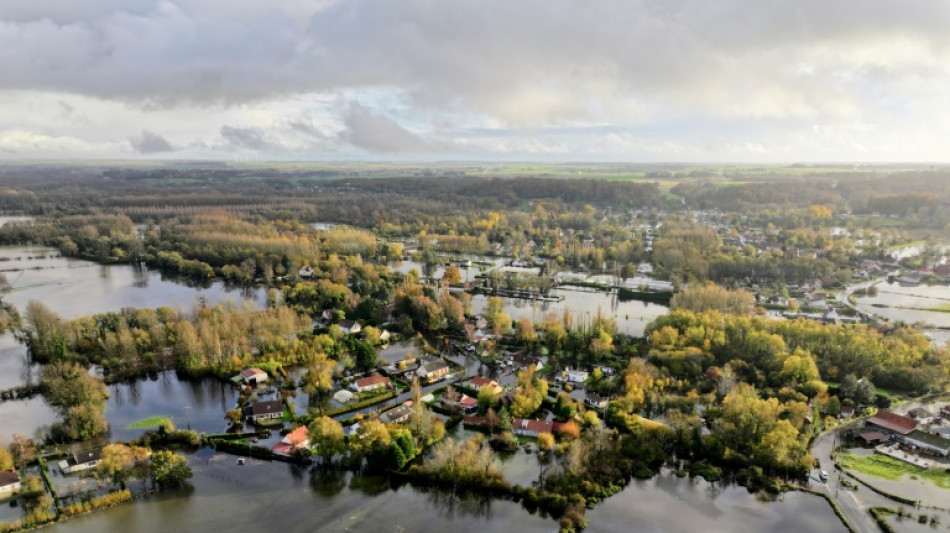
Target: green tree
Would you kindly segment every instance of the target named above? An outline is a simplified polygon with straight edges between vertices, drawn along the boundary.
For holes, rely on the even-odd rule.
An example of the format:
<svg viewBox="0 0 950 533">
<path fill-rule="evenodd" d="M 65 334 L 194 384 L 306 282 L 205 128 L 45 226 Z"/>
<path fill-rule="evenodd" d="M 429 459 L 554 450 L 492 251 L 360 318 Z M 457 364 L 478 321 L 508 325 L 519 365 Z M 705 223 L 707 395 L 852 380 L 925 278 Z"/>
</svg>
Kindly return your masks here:
<svg viewBox="0 0 950 533">
<path fill-rule="evenodd" d="M 155 483 L 163 489 L 169 489 L 180 488 L 194 475 L 185 457 L 171 451 L 164 450 L 153 453 L 151 460 L 151 475 Z"/>
</svg>

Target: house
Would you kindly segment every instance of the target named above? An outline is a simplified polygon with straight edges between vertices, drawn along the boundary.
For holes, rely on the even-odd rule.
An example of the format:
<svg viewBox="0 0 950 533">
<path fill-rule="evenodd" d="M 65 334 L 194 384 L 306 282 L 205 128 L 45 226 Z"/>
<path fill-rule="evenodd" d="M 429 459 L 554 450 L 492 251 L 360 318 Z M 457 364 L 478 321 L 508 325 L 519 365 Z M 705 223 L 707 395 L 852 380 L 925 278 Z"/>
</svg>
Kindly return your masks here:
<svg viewBox="0 0 950 533">
<path fill-rule="evenodd" d="M 512 420 L 512 431 L 517 435 L 532 437 L 537 437 L 539 433 L 552 433 L 554 430 L 554 422 L 545 420 L 537 420 L 514 418 Z"/>
<path fill-rule="evenodd" d="M 380 331 L 379 337 L 379 341 L 384 344 L 389 342 L 392 339 L 392 335 L 390 331 L 384 329 Z"/>
<path fill-rule="evenodd" d="M 72 453 L 65 459 L 59 462 L 58 465 L 63 474 L 69 474 L 94 468 L 98 465 L 101 458 L 102 448 L 96 448 Z"/>
<path fill-rule="evenodd" d="M 269 419 L 278 419 L 282 417 L 283 413 L 283 404 L 281 400 L 259 401 L 252 405 L 245 407 L 244 413 L 246 418 L 252 422 L 256 422 Z"/>
<path fill-rule="evenodd" d="M 340 404 L 344 404 L 352 400 L 354 396 L 354 394 L 342 388 L 333 395 L 333 399 Z"/>
<path fill-rule="evenodd" d="M 602 396 L 596 393 L 592 392 L 587 392 L 584 401 L 586 405 L 599 409 L 606 409 L 608 402 L 608 398 Z"/>
<path fill-rule="evenodd" d="M 236 376 L 232 378 L 232 381 L 236 383 L 243 383 L 250 386 L 255 386 L 264 383 L 268 381 L 268 376 L 266 372 L 257 368 L 250 368 L 242 371 Z"/>
<path fill-rule="evenodd" d="M 333 320 L 336 315 L 336 311 L 333 309 L 324 309 L 321 314 L 321 320 L 325 322 L 329 322 Z"/>
<path fill-rule="evenodd" d="M 477 410 L 478 404 L 477 400 L 463 393 L 458 401 L 448 401 L 443 396 L 442 402 L 446 407 L 455 408 L 465 413 L 471 413 Z"/>
<path fill-rule="evenodd" d="M 525 370 L 531 369 L 532 370 L 537 371 L 544 367 L 541 360 L 535 357 L 530 356 L 523 350 L 510 354 L 515 367 Z"/>
<path fill-rule="evenodd" d="M 344 319 L 345 320 L 340 320 L 337 324 L 345 335 L 355 334 L 360 332 L 362 330 L 361 325 L 357 322 L 352 320 Z"/>
<path fill-rule="evenodd" d="M 298 275 L 300 278 L 307 279 L 314 277 L 314 270 L 312 266 L 308 265 L 304 265 L 298 269 Z"/>
<path fill-rule="evenodd" d="M 8 470 L 6 471 L 0 471 L 0 498 L 5 497 L 22 489 L 19 476 L 16 470 Z"/>
<path fill-rule="evenodd" d="M 917 422 L 911 418 L 907 417 L 885 410 L 879 410 L 876 415 L 866 420 L 865 425 L 869 428 L 878 428 L 888 434 L 892 434 L 907 435 L 916 429 Z"/>
<path fill-rule="evenodd" d="M 375 372 L 373 375 L 358 379 L 354 383 L 354 388 L 357 392 L 362 393 L 389 387 L 391 384 L 390 379 Z"/>
<path fill-rule="evenodd" d="M 433 382 L 443 378 L 449 373 L 449 366 L 443 359 L 439 358 L 431 360 L 424 360 L 415 373 L 422 379 L 428 382 Z"/>
<path fill-rule="evenodd" d="M 285 455 L 290 455 L 299 450 L 304 450 L 309 448 L 309 429 L 305 426 L 300 426 L 286 435 L 279 443 L 272 447 L 272 451 L 278 454 Z"/>
<path fill-rule="evenodd" d="M 576 370 L 568 369 L 564 374 L 564 378 L 567 382 L 576 383 L 583 383 L 588 379 L 589 375 L 588 371 Z"/>
<path fill-rule="evenodd" d="M 855 408 L 851 406 L 841 406 L 839 416 L 840 418 L 847 419 L 853 418 L 855 412 Z"/>
<path fill-rule="evenodd" d="M 497 388 L 498 386 L 497 382 L 488 378 L 480 376 L 476 376 L 471 379 L 468 385 L 477 392 L 481 390 L 484 386 L 489 386 L 493 388 Z"/>
<path fill-rule="evenodd" d="M 920 430 L 914 430 L 907 434 L 903 438 L 905 443 L 914 446 L 923 451 L 946 457 L 950 454 L 950 439 L 945 438 L 937 435 L 932 435 Z"/>
<path fill-rule="evenodd" d="M 380 421 L 386 424 L 401 423 L 407 421 L 412 414 L 413 410 L 412 405 L 412 401 L 408 401 L 403 404 L 387 411 L 381 414 L 379 418 Z"/>
</svg>

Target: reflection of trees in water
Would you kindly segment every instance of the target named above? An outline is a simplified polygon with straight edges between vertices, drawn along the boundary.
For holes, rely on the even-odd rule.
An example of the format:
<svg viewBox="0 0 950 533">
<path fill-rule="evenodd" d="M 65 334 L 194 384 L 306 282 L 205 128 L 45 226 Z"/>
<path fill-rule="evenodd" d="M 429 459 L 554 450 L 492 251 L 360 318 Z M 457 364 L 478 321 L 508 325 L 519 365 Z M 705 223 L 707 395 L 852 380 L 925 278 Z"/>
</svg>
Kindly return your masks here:
<svg viewBox="0 0 950 533">
<path fill-rule="evenodd" d="M 488 497 L 478 496 L 470 494 L 458 494 L 444 489 L 430 488 L 424 489 L 416 488 L 424 494 L 439 515 L 451 519 L 458 517 L 476 517 L 490 519 L 492 515 L 492 499 Z"/>
<path fill-rule="evenodd" d="M 384 476 L 374 475 L 355 475 L 350 479 L 349 488 L 352 490 L 359 491 L 368 495 L 376 495 L 384 493 L 391 488 L 388 478 Z"/>
<path fill-rule="evenodd" d="M 131 265 L 133 278 L 132 286 L 136 288 L 147 288 L 149 284 L 149 277 L 147 269 L 143 263 L 134 263 Z"/>
<path fill-rule="evenodd" d="M 310 485 L 314 492 L 323 497 L 329 498 L 335 496 L 343 491 L 347 486 L 347 476 L 349 475 L 346 471 L 334 468 L 318 468 L 311 469 Z"/>
</svg>

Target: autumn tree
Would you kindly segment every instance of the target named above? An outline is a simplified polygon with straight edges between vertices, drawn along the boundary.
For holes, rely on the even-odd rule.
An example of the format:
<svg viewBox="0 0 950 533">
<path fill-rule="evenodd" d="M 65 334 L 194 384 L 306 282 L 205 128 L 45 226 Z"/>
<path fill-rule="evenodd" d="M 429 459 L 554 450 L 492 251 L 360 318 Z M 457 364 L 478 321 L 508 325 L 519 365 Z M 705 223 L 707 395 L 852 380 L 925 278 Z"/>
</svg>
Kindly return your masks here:
<svg viewBox="0 0 950 533">
<path fill-rule="evenodd" d="M 312 446 L 316 448 L 318 454 L 323 458 L 325 463 L 329 463 L 335 454 L 342 453 L 345 449 L 345 439 L 343 429 L 341 424 L 332 418 L 325 416 L 314 419 L 308 427 L 309 435 L 309 439 Z"/>
<path fill-rule="evenodd" d="M 34 441 L 18 434 L 14 434 L 13 439 L 9 446 L 9 450 L 12 455 L 14 463 L 18 468 L 22 468 L 32 461 L 36 458 L 36 447 Z M 0 470 L 7 470 L 7 468 L 0 468 Z"/>
<path fill-rule="evenodd" d="M 672 309 L 686 309 L 697 313 L 709 310 L 715 310 L 730 314 L 751 314 L 754 310 L 755 299 L 751 293 L 742 289 L 736 290 L 730 290 L 711 283 L 705 284 L 691 284 L 682 291 L 674 295 L 670 303 Z"/>
</svg>

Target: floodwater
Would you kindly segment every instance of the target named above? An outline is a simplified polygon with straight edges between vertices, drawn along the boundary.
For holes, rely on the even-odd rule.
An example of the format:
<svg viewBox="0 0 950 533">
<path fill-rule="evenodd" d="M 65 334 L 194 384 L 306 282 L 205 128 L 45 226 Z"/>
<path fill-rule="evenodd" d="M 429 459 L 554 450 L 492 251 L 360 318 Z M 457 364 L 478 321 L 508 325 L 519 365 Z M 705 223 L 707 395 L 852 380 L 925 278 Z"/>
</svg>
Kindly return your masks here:
<svg viewBox="0 0 950 533">
<path fill-rule="evenodd" d="M 395 486 L 384 478 L 355 476 L 351 473 L 312 471 L 291 465 L 251 460 L 244 466 L 237 466 L 233 456 L 203 450 L 189 458 L 195 472 L 193 490 L 166 494 L 50 526 L 47 530 L 53 533 L 102 533 L 134 531 L 146 533 L 217 531 L 224 526 L 235 533 L 256 532 L 263 528 L 285 532 L 427 532 L 484 533 L 518 531 L 523 533 L 556 531 L 557 523 L 551 518 L 532 513 L 514 502 L 453 495 L 444 491 L 416 488 L 409 485 Z M 587 512 L 591 532 L 637 531 L 808 532 L 837 532 L 846 530 L 823 499 L 800 493 L 785 493 L 783 502 L 766 501 L 740 487 L 710 484 L 701 480 L 679 479 L 667 474 L 650 480 L 633 482 L 622 492 Z"/>
<path fill-rule="evenodd" d="M 191 283 L 187 280 L 168 276 L 157 271 L 134 265 L 101 265 L 88 261 L 64 257 L 55 249 L 30 246 L 0 247 L 0 272 L 4 273 L 13 289 L 2 295 L 3 301 L 15 305 L 21 314 L 30 300 L 41 301 L 64 318 L 74 318 L 88 314 L 120 310 L 125 307 L 152 307 L 169 306 L 188 310 L 199 299 L 211 305 L 227 301 L 252 300 L 262 306 L 267 295 L 264 289 L 246 290 L 242 288 L 230 287 L 219 281 L 205 284 Z"/>
<path fill-rule="evenodd" d="M 782 501 L 778 502 L 750 493 L 743 487 L 718 483 L 709 483 L 699 478 L 679 478 L 669 473 L 663 473 L 651 479 L 633 481 L 620 493 L 606 500 L 586 514 L 591 524 L 586 531 L 593 533 L 621 531 L 739 533 L 768 531 L 774 533 L 798 533 L 804 531 L 814 533 L 847 531 L 824 499 L 805 493 L 791 492 L 778 496 Z"/>
<path fill-rule="evenodd" d="M 229 287 L 221 282 L 189 286 L 179 279 L 166 276 L 159 272 L 134 265 L 100 265 L 87 261 L 63 257 L 57 250 L 38 246 L 0 246 L 0 268 L 13 288 L 2 295 L 3 301 L 14 305 L 22 314 L 30 300 L 40 301 L 64 318 L 74 318 L 88 314 L 120 310 L 125 307 L 153 307 L 166 306 L 187 309 L 200 299 L 209 304 L 248 299 L 262 306 L 267 293 L 262 289 L 247 290 Z M 55 422 L 56 416 L 39 396 L 29 400 L 0 402 L 0 444 L 6 444 L 14 432 L 32 437 L 36 428 Z M 16 341 L 11 332 L 0 335 L 0 390 L 38 381 L 39 367 L 30 364 L 26 347 Z M 184 417 L 182 408 L 190 396 L 173 396 L 166 400 L 179 406 L 171 413 L 152 413 Z M 113 416 L 118 405 L 115 399 L 111 399 L 107 417 Z M 136 419 L 126 421 L 118 420 L 123 427 Z M 121 412 L 131 412 L 126 404 Z"/>
<path fill-rule="evenodd" d="M 515 298 L 503 298 L 505 304 L 504 311 L 514 320 L 525 318 L 531 319 L 535 324 L 539 324 L 545 315 L 553 312 L 559 320 L 566 309 L 572 314 L 575 325 L 590 323 L 598 315 L 615 319 L 618 332 L 633 336 L 642 336 L 647 325 L 654 319 L 667 313 L 670 309 L 665 305 L 635 300 L 621 301 L 614 293 L 595 291 L 576 290 L 562 287 L 550 290 L 551 297 L 564 297 L 560 302 L 548 302 Z M 472 295 L 473 313 L 484 313 L 489 297 L 484 295 Z"/>
<path fill-rule="evenodd" d="M 125 505 L 49 527 L 50 533 L 124 533 L 130 531 L 145 533 L 227 531 L 235 533 L 256 533 L 264 529 L 289 533 L 302 532 L 408 532 L 499 533 L 517 530 L 524 533 L 553 531 L 558 528 L 553 520 L 529 513 L 513 502 L 458 496 L 435 490 L 426 491 L 406 485 L 396 487 L 384 478 L 355 476 L 349 473 L 310 471 L 292 465 L 251 460 L 244 466 L 236 466 L 234 457 L 205 450 L 189 458 L 196 474 L 192 481 L 193 491 L 166 494 L 129 505 Z"/>
<path fill-rule="evenodd" d="M 868 312 L 887 318 L 891 321 L 902 321 L 909 324 L 918 322 L 942 328 L 950 328 L 950 312 L 942 312 L 933 309 L 941 307 L 950 310 L 950 287 L 941 285 L 920 285 L 915 287 L 903 286 L 898 283 L 889 283 L 883 282 L 876 285 L 878 292 L 877 296 L 871 297 L 866 296 L 857 298 L 859 308 Z"/>
<path fill-rule="evenodd" d="M 176 427 L 184 429 L 190 427 L 201 433 L 220 433 L 226 431 L 228 425 L 225 419 L 226 410 L 234 408 L 238 394 L 237 388 L 230 384 L 211 379 L 199 379 L 189 380 L 179 379 L 174 371 L 164 371 L 153 377 L 129 383 L 116 383 L 108 386 L 110 395 L 105 414 L 110 425 L 111 439 L 125 441 L 139 437 L 145 429 L 128 429 L 128 425 L 144 419 L 157 416 L 170 418 Z"/>
</svg>

